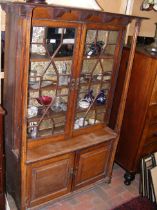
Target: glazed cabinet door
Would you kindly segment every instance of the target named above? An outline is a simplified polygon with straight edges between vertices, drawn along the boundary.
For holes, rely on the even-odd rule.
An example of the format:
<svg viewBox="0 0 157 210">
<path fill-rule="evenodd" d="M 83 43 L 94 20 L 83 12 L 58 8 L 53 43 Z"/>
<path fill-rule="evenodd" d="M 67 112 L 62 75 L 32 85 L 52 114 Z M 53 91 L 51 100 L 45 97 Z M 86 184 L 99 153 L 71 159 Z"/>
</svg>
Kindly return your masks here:
<svg viewBox="0 0 157 210">
<path fill-rule="evenodd" d="M 80 49 L 82 57 L 80 57 L 82 64 L 80 70 L 80 74 L 78 78 L 77 93 L 77 102 L 74 119 L 74 128 L 73 126 L 74 135 L 77 133 L 83 133 L 88 130 L 90 130 L 91 126 L 98 127 L 101 125 L 107 124 L 110 111 L 112 104 L 115 83 L 116 81 L 117 73 L 120 56 L 121 45 L 120 45 L 122 37 L 123 31 L 117 27 L 113 28 L 97 25 L 99 26 L 87 25 L 84 29 L 82 35 L 83 44 Z"/>
<path fill-rule="evenodd" d="M 43 21 L 37 22 L 34 19 L 31 31 L 30 46 L 30 60 L 28 76 L 27 101 L 27 112 L 26 116 L 27 120 L 27 138 L 32 142 L 35 140 L 39 140 L 47 138 L 56 138 L 58 136 L 63 139 L 69 135 L 69 133 L 71 118 L 73 99 L 75 79 L 75 73 L 78 67 L 77 63 L 81 26 L 78 24 L 52 21 L 46 23 Z"/>
<path fill-rule="evenodd" d="M 109 160 L 109 159 L 111 152 L 111 142 L 107 142 L 109 143 L 104 143 L 94 147 L 85 149 L 81 151 L 76 154 L 75 171 L 75 178 L 73 188 L 76 189 L 91 183 L 102 178 L 106 176 Z"/>
<path fill-rule="evenodd" d="M 51 160 L 44 161 L 30 165 L 28 165 L 28 171 L 27 169 L 28 174 L 27 185 L 27 193 L 28 198 L 27 203 L 28 206 L 33 206 L 48 201 L 52 199 L 70 192 L 71 188 L 73 165 L 74 155 L 70 153 L 65 155 L 64 155 L 50 159 Z"/>
</svg>

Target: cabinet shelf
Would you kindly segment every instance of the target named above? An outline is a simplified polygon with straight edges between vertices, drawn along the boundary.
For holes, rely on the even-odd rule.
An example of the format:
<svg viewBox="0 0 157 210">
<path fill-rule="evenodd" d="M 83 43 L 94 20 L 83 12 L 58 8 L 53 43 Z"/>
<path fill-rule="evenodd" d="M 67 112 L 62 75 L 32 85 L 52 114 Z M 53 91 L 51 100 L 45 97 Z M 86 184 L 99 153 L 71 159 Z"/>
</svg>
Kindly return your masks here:
<svg viewBox="0 0 157 210">
<path fill-rule="evenodd" d="M 116 43 L 108 42 L 107 45 L 116 45 Z M 86 43 L 87 47 L 89 45 L 90 47 L 91 43 Z"/>
<path fill-rule="evenodd" d="M 66 127 L 63 126 L 58 126 L 60 127 L 55 127 L 54 130 L 51 128 L 40 130 L 38 132 L 39 137 L 36 138 L 43 138 L 45 136 L 52 136 L 52 133 L 54 135 L 59 133 L 60 134 L 64 132 L 64 128 Z"/>
<path fill-rule="evenodd" d="M 86 60 L 92 60 L 105 59 L 113 59 L 114 57 L 114 55 L 110 54 L 106 54 L 99 56 L 100 55 L 96 56 L 84 56 L 83 59 Z"/>
<path fill-rule="evenodd" d="M 81 91 L 79 92 L 80 96 L 82 94 L 87 94 L 87 93 L 86 89 L 85 91 Z M 107 92 L 109 91 L 109 88 L 103 88 L 104 91 Z"/>
<path fill-rule="evenodd" d="M 84 86 L 89 86 L 90 83 L 90 87 L 92 85 L 100 85 L 102 83 L 103 84 L 112 82 L 111 81 L 111 79 L 106 80 L 103 81 L 99 80 L 95 81 L 87 82 L 86 81 L 79 83 Z"/>
<path fill-rule="evenodd" d="M 60 90 L 67 88 L 69 88 L 69 85 L 62 85 L 58 86 L 55 84 L 50 84 L 52 85 L 48 85 L 43 87 L 35 88 L 33 88 L 29 86 L 29 90 L 33 92 L 35 92 L 41 90 L 57 90 L 55 89 Z"/>
<path fill-rule="evenodd" d="M 48 112 L 44 117 L 45 121 L 46 119 L 59 118 L 64 117 L 66 115 L 66 111 L 55 112 L 50 109 L 49 108 Z M 32 117 L 27 119 L 28 122 L 35 122 L 33 121 L 37 122 L 41 120 L 39 119 L 41 119 L 43 115 L 41 114 L 38 115 L 34 117 Z"/>
<path fill-rule="evenodd" d="M 103 104 L 105 105 L 95 105 L 97 104 L 91 105 L 93 106 L 89 109 L 92 110 L 95 111 L 93 110 L 97 111 L 100 111 L 100 113 L 105 113 L 106 112 L 105 107 L 107 105 Z M 88 109 L 89 108 L 82 108 L 78 107 L 76 112 L 78 113 L 82 112 L 86 112 Z"/>
<path fill-rule="evenodd" d="M 46 55 L 42 55 L 34 53 L 32 53 L 30 59 L 31 62 L 46 62 L 51 60 L 51 57 L 49 57 Z M 84 56 L 83 59 L 86 60 L 90 60 L 105 59 L 113 59 L 114 57 L 114 55 L 108 54 L 103 54 L 105 55 L 97 56 Z M 74 58 L 71 56 L 65 56 L 61 57 L 54 57 L 53 60 L 58 61 L 62 61 L 71 60 Z"/>
<path fill-rule="evenodd" d="M 52 60 L 50 59 L 52 58 L 47 55 L 42 55 L 34 53 L 32 53 L 30 59 L 31 62 L 44 62 Z M 52 59 L 56 61 L 61 61 L 72 60 L 73 57 L 71 56 L 64 56 L 62 57 L 56 57 Z"/>
</svg>

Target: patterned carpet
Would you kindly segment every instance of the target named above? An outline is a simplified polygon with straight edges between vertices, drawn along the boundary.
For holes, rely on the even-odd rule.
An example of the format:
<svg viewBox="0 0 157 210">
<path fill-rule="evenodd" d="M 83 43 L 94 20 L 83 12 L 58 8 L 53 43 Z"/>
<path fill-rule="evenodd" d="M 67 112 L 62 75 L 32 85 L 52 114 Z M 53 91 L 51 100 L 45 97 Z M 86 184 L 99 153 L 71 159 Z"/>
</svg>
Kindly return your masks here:
<svg viewBox="0 0 157 210">
<path fill-rule="evenodd" d="M 156 205 L 150 201 L 145 197 L 141 197 L 139 196 L 123 204 L 118 207 L 117 207 L 112 210 L 157 210 L 157 205 Z"/>
</svg>

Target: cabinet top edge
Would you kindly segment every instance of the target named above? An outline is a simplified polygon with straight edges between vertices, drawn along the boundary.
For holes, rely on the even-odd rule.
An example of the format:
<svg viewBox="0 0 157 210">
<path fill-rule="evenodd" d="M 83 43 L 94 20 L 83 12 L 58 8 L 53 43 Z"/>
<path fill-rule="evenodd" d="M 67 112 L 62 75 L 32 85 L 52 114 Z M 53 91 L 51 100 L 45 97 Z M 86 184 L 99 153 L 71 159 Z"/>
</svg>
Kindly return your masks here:
<svg viewBox="0 0 157 210">
<path fill-rule="evenodd" d="M 53 8 L 55 10 L 62 10 L 69 11 L 80 12 L 84 13 L 87 12 L 93 15 L 105 15 L 110 17 L 111 16 L 117 18 L 128 18 L 129 20 L 138 19 L 150 19 L 146 17 L 135 16 L 116 13 L 107 12 L 99 10 L 94 10 L 82 8 L 66 7 L 53 4 L 37 4 L 33 3 L 17 2 L 11 2 L 7 1 L 3 2 L 3 0 L 0 4 L 1 5 L 3 10 L 5 10 L 10 7 L 13 8 L 13 7 L 18 8 L 22 7 L 23 8 L 27 9 L 28 8 L 32 8 L 32 10 L 38 8 Z"/>
<path fill-rule="evenodd" d="M 151 53 L 146 50 L 146 46 L 137 46 L 136 49 L 136 53 L 138 53 L 151 58 L 157 60 L 157 54 L 152 52 L 153 53 Z M 125 50 L 130 50 L 130 46 L 125 46 Z"/>
</svg>

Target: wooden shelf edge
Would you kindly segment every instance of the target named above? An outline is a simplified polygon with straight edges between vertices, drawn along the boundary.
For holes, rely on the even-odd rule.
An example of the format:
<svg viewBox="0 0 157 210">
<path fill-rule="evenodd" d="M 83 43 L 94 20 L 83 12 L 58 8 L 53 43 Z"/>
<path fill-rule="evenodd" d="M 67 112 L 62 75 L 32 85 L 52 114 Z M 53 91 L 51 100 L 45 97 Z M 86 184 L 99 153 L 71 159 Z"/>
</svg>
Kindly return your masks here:
<svg viewBox="0 0 157 210">
<path fill-rule="evenodd" d="M 68 153 L 77 151 L 78 150 L 87 148 L 101 143 L 108 142 L 112 140 L 117 139 L 118 135 L 118 134 L 114 132 L 114 131 L 107 127 L 104 127 L 106 128 L 96 130 L 96 131 L 87 134 L 83 134 L 72 138 L 68 140 L 59 141 L 59 142 L 48 143 L 44 145 L 39 145 L 36 147 L 28 149 L 26 163 L 29 164 L 48 159 L 61 155 Z"/>
</svg>

